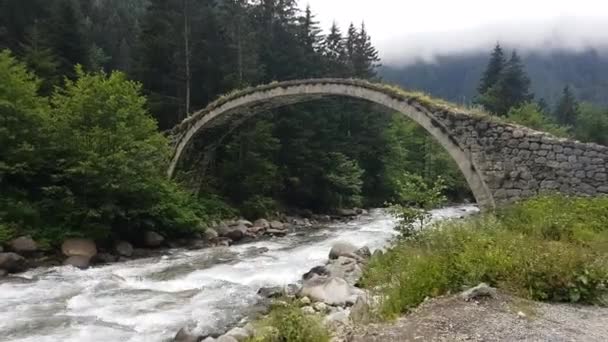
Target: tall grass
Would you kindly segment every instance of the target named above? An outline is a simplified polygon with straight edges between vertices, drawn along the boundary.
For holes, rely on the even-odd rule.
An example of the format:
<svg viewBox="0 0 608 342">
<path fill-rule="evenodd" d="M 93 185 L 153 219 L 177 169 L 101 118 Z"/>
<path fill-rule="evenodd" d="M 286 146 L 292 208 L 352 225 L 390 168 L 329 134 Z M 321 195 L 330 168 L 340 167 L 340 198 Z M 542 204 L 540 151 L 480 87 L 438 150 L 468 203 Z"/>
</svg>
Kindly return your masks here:
<svg viewBox="0 0 608 342">
<path fill-rule="evenodd" d="M 608 300 L 608 198 L 584 198 L 553 196 L 543 196 L 508 207 L 494 214 L 487 214 L 462 221 L 441 223 L 422 232 L 410 240 L 398 242 L 394 247 L 382 256 L 373 259 L 363 278 L 363 284 L 379 293 L 383 299 L 379 314 L 385 318 L 392 318 L 417 306 L 426 298 L 458 291 L 467 286 L 473 286 L 485 282 L 527 299 L 606 305 Z"/>
</svg>

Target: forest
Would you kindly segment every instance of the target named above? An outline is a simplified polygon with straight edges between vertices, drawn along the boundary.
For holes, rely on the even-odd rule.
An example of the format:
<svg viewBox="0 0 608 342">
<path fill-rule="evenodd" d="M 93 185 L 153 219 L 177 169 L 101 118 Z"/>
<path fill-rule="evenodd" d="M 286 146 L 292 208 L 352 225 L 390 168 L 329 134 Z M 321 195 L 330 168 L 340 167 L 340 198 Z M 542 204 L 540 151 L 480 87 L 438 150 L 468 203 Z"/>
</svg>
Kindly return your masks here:
<svg viewBox="0 0 608 342">
<path fill-rule="evenodd" d="M 413 203 L 400 188 L 412 182 L 432 185 L 440 180 L 449 200 L 472 199 L 466 184 L 451 158 L 419 127 L 402 117 L 371 104 L 354 100 L 330 99 L 269 111 L 243 124 L 218 150 L 213 166 L 196 190 L 164 177 L 169 155 L 167 138 L 162 133 L 224 93 L 247 86 L 283 80 L 322 77 L 362 78 L 378 82 L 379 55 L 363 22 L 351 25 L 343 31 L 339 26 L 320 28 L 312 9 L 301 10 L 295 0 L 0 0 L 0 113 L 2 117 L 0 139 L 0 242 L 27 233 L 52 246 L 66 236 L 83 236 L 101 239 L 134 236 L 150 228 L 172 237 L 199 231 L 216 219 L 240 215 L 254 219 L 294 208 L 323 212 L 360 206 L 382 206 L 388 203 Z M 508 59 L 498 45 L 480 82 L 475 104 L 515 122 L 605 145 L 606 110 L 579 102 L 567 86 L 555 111 L 533 98 L 525 68 L 515 52 Z"/>
</svg>

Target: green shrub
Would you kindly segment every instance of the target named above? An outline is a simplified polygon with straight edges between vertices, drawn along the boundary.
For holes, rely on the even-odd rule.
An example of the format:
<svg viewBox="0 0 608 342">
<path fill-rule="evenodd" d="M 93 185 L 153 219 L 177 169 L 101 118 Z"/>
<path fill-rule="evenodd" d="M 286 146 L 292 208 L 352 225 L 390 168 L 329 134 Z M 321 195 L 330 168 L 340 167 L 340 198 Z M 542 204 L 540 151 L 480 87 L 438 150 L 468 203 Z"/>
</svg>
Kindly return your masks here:
<svg viewBox="0 0 608 342">
<path fill-rule="evenodd" d="M 330 334 L 322 322 L 319 316 L 313 315 L 305 315 L 297 304 L 293 303 L 284 306 L 274 307 L 269 316 L 261 321 L 258 329 L 261 333 L 250 341 L 252 342 L 328 342 L 330 339 Z"/>
<path fill-rule="evenodd" d="M 390 318 L 414 308 L 426 298 L 459 291 L 463 288 L 485 282 L 525 298 L 551 301 L 608 304 L 608 222 L 605 217 L 608 210 L 608 198 L 583 198 L 552 196 L 544 196 L 520 203 L 503 210 L 497 215 L 489 214 L 461 221 L 445 222 L 424 230 L 411 239 L 400 241 L 384 255 L 373 259 L 362 280 L 366 287 L 377 290 L 384 300 L 380 310 L 381 317 Z"/>
<path fill-rule="evenodd" d="M 278 206 L 277 202 L 273 199 L 268 197 L 260 196 L 254 196 L 243 203 L 241 207 L 241 211 L 244 216 L 249 219 L 256 219 L 270 216 L 277 211 Z"/>
</svg>

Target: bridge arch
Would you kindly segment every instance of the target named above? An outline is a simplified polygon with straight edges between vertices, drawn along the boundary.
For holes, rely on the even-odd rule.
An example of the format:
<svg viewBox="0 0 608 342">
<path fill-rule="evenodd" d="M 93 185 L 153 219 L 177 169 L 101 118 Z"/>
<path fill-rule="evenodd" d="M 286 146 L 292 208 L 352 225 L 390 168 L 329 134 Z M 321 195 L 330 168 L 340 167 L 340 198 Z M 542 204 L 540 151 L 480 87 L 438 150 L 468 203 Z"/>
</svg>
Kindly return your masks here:
<svg viewBox="0 0 608 342">
<path fill-rule="evenodd" d="M 424 128 L 442 146 L 455 161 L 468 183 L 479 205 L 486 208 L 493 208 L 495 204 L 492 195 L 476 165 L 470 153 L 458 143 L 449 130 L 436 119 L 431 111 L 420 103 L 414 96 L 406 98 L 405 94 L 398 95 L 395 90 L 379 87 L 367 82 L 352 80 L 311 80 L 303 81 L 277 83 L 263 86 L 241 94 L 234 95 L 230 98 L 214 104 L 198 112 L 176 127 L 173 132 L 176 136 L 174 154 L 167 174 L 172 177 L 182 156 L 188 145 L 200 130 L 219 118 L 227 119 L 233 114 L 243 110 L 247 110 L 262 103 L 267 103 L 273 107 L 277 107 L 326 96 L 342 96 L 359 99 L 375 103 L 400 113 L 413 120 Z"/>
<path fill-rule="evenodd" d="M 524 127 L 503 122 L 481 113 L 472 113 L 445 102 L 386 85 L 351 79 L 314 79 L 273 83 L 244 90 L 223 97 L 183 121 L 169 133 L 174 149 L 168 172 L 169 177 L 173 176 L 189 145 L 200 132 L 232 122 L 237 124 L 250 116 L 269 108 L 274 108 L 330 96 L 347 97 L 368 101 L 402 114 L 418 123 L 444 148 L 457 164 L 480 206 L 485 209 L 495 208 L 497 204 L 514 201 L 539 194 L 544 191 L 555 191 L 579 195 L 595 195 L 608 194 L 608 147 L 595 144 L 588 144 L 560 138 Z"/>
</svg>

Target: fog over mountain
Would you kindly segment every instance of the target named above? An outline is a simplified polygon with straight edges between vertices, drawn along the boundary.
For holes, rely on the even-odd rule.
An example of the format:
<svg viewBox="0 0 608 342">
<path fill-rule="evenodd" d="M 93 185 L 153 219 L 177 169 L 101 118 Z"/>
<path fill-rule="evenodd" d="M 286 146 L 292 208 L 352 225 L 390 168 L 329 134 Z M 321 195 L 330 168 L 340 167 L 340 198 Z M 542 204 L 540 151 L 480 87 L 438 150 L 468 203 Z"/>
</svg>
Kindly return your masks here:
<svg viewBox="0 0 608 342">
<path fill-rule="evenodd" d="M 324 28 L 329 27 L 334 20 L 344 31 L 351 21 L 358 25 L 364 21 L 378 48 L 385 65 L 402 66 L 420 61 L 435 62 L 438 56 L 469 54 L 489 50 L 498 41 L 507 46 L 516 47 L 522 52 L 531 52 L 551 53 L 557 51 L 568 51 L 581 52 L 591 48 L 601 51 L 608 50 L 608 3 L 600 0 L 580 0 L 575 2 L 562 0 L 550 1 L 543 0 L 533 1 L 526 0 L 498 1 L 465 0 L 457 1 L 431 0 L 420 2 L 385 0 L 308 0 L 311 7 Z M 306 2 L 300 2 L 304 7 Z"/>
</svg>

